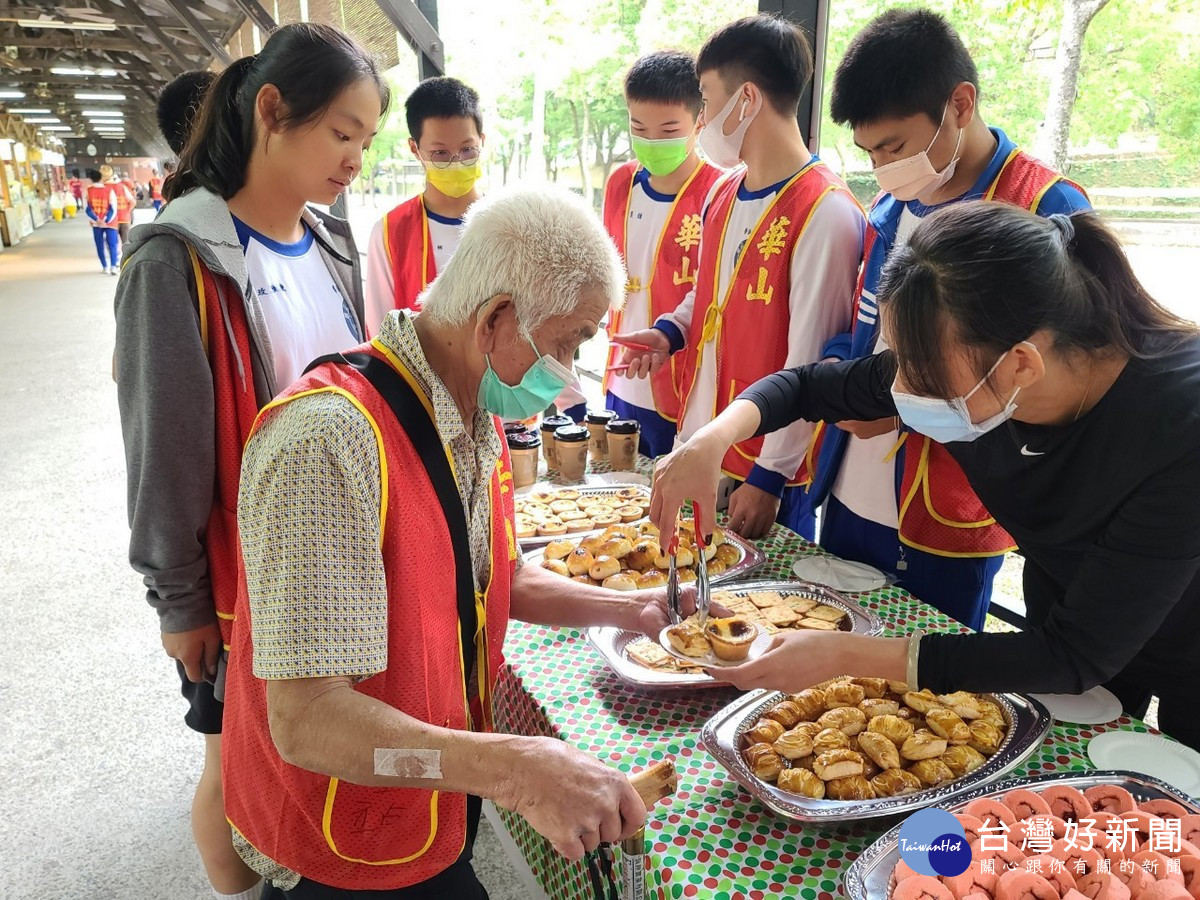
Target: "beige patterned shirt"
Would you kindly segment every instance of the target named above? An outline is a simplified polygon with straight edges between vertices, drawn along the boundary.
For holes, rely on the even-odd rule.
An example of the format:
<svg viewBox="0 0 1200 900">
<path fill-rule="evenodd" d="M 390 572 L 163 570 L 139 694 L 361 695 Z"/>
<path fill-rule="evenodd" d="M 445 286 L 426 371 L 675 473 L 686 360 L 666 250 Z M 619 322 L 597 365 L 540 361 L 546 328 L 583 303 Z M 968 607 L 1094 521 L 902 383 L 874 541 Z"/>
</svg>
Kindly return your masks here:
<svg viewBox="0 0 1200 900">
<path fill-rule="evenodd" d="M 253 674 L 265 680 L 341 676 L 360 680 L 387 669 L 388 596 L 383 559 L 379 548 L 380 468 L 375 433 L 366 417 L 341 393 L 321 392 L 295 398 L 272 412 L 245 448 L 238 509 L 239 530 L 246 569 L 254 648 Z M 378 339 L 408 367 L 431 401 L 439 434 L 450 450 L 467 519 L 476 590 L 484 590 L 490 569 L 490 479 L 503 450 L 490 413 L 476 410 L 471 438 L 450 392 L 429 365 L 409 316 L 395 311 L 386 318 Z M 235 845 L 249 866 L 287 891 L 301 876 L 265 858 L 235 831 Z"/>
</svg>

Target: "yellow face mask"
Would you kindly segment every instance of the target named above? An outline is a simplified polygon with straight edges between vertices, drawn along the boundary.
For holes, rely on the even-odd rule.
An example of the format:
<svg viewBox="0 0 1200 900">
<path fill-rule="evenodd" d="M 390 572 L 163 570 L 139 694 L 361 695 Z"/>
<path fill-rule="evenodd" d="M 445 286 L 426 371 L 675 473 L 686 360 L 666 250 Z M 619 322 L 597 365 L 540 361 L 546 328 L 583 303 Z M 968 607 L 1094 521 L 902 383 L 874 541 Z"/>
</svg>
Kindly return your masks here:
<svg viewBox="0 0 1200 900">
<path fill-rule="evenodd" d="M 429 184 L 450 198 L 458 198 L 470 193 L 481 176 L 481 165 L 482 155 L 470 163 L 454 161 L 444 168 L 439 168 L 427 160 L 422 160 Z"/>
</svg>

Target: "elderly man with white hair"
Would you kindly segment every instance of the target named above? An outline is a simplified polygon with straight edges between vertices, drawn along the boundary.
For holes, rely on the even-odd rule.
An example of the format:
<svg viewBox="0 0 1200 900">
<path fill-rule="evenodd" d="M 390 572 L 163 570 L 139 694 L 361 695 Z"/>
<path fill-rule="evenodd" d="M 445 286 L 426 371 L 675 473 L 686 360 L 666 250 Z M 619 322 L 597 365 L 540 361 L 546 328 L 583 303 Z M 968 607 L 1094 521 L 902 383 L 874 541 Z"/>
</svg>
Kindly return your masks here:
<svg viewBox="0 0 1200 900">
<path fill-rule="evenodd" d="M 245 451 L 238 512 L 244 571 L 234 624 L 226 698 L 224 756 L 226 808 L 242 858 L 272 883 L 271 898 L 487 898 L 469 863 L 482 797 L 519 814 L 569 858 L 637 832 L 647 811 L 623 774 L 557 740 L 492 733 L 492 700 L 508 617 L 567 626 L 605 624 L 653 632 L 666 618 L 661 594 L 617 592 L 567 581 L 536 566 L 521 566 L 514 534 L 512 484 L 498 416 L 525 417 L 542 409 L 563 389 L 576 348 L 595 333 L 603 314 L 621 301 L 625 277 L 615 249 L 592 211 L 569 192 L 529 188 L 496 192 L 472 207 L 458 252 L 426 293 L 420 316 L 392 312 L 374 342 L 322 362 L 263 411 Z"/>
</svg>

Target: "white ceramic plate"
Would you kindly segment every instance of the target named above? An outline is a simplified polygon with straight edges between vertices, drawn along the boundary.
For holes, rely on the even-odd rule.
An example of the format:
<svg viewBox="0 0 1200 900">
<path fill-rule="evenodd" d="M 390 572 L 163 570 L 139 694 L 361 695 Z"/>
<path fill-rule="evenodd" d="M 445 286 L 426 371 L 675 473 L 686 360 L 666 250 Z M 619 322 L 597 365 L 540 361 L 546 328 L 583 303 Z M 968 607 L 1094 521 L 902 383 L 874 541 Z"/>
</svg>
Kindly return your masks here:
<svg viewBox="0 0 1200 900">
<path fill-rule="evenodd" d="M 800 580 L 827 586 L 843 593 L 855 593 L 879 589 L 887 585 L 887 576 L 882 572 L 866 564 L 828 556 L 810 555 L 796 558 L 791 569 Z"/>
<path fill-rule="evenodd" d="M 1122 714 L 1122 706 L 1118 698 L 1102 686 L 1098 686 L 1079 695 L 1057 694 L 1034 694 L 1030 695 L 1045 705 L 1053 717 L 1059 722 L 1078 724 L 1102 724 L 1112 721 Z"/>
<path fill-rule="evenodd" d="M 740 665 L 744 662 L 762 655 L 770 646 L 774 635 L 758 627 L 758 636 L 752 641 L 746 660 L 736 662 L 721 660 L 711 652 L 705 657 L 691 657 L 677 651 L 670 642 L 667 633 L 672 626 L 668 625 L 660 631 L 659 642 L 667 652 L 679 659 L 709 668 L 719 668 Z"/>
<path fill-rule="evenodd" d="M 1200 797 L 1200 753 L 1164 737 L 1147 733 L 1113 731 L 1099 735 L 1090 741 L 1087 747 L 1088 758 L 1099 768 L 1131 770 L 1155 777 L 1177 788 L 1192 797 Z"/>
</svg>

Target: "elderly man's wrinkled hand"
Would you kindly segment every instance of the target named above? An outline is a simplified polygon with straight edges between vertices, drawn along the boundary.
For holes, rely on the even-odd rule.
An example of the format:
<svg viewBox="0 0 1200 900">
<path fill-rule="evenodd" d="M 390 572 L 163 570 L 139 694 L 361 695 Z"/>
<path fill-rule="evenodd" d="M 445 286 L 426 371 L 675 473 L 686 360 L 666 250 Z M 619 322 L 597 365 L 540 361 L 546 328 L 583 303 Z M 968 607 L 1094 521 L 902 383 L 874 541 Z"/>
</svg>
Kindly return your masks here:
<svg viewBox="0 0 1200 900">
<path fill-rule="evenodd" d="M 671 624 L 669 615 L 665 588 L 652 591 L 649 599 L 643 607 L 639 619 L 639 626 L 644 634 L 657 641 L 662 629 Z M 696 588 L 693 583 L 681 587 L 681 614 L 685 619 L 696 611 Z M 710 615 L 720 617 L 731 615 L 730 611 L 714 602 L 710 609 Z"/>
</svg>

